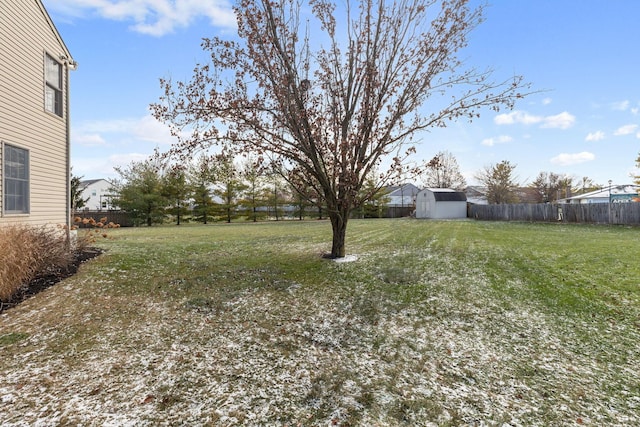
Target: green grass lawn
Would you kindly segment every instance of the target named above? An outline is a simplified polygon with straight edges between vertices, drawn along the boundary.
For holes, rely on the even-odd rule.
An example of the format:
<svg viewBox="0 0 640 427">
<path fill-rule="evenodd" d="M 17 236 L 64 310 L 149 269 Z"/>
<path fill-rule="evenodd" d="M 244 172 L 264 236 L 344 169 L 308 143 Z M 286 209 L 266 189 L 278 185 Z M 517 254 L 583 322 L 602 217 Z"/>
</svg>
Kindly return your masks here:
<svg viewBox="0 0 640 427">
<path fill-rule="evenodd" d="M 640 228 L 465 221 L 353 220 L 348 228 L 347 253 L 359 256 L 356 262 L 338 263 L 320 258 L 331 246 L 330 225 L 324 221 L 174 226 L 112 230 L 109 238 L 97 243 L 108 251 L 82 267 L 77 275 L 0 315 L 0 419 L 4 425 L 58 424 L 109 425 L 352 425 L 375 426 L 426 425 L 639 425 L 640 412 Z"/>
</svg>

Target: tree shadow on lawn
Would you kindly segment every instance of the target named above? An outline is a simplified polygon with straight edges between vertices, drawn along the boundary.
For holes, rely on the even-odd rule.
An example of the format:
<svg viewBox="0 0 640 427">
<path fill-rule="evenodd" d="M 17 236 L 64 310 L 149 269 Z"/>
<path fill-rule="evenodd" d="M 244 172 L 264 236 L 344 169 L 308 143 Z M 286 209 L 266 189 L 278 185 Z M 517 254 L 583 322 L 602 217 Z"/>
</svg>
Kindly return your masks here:
<svg viewBox="0 0 640 427">
<path fill-rule="evenodd" d="M 104 250 L 94 247 L 88 247 L 78 252 L 75 256 L 73 261 L 68 267 L 37 277 L 27 284 L 21 287 L 19 291 L 8 300 L 0 300 L 0 312 L 5 311 L 17 306 L 26 300 L 44 290 L 58 283 L 63 280 L 76 274 L 79 268 L 83 263 L 96 257 L 102 254 Z"/>
</svg>

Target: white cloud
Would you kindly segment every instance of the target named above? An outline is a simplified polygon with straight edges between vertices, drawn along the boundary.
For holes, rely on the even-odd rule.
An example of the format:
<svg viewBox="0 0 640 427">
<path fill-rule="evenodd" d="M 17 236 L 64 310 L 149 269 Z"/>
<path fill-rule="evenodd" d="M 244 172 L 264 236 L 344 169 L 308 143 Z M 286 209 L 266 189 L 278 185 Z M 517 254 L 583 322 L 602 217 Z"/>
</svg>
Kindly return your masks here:
<svg viewBox="0 0 640 427">
<path fill-rule="evenodd" d="M 142 153 L 125 153 L 106 156 L 87 157 L 81 156 L 76 156 L 72 155 L 71 161 L 74 175 L 83 177 L 83 179 L 92 179 L 102 178 L 111 179 L 120 177 L 115 171 L 113 167 L 126 167 L 132 162 L 144 161 L 151 156 L 148 154 L 143 154 Z"/>
<path fill-rule="evenodd" d="M 614 135 L 618 136 L 622 136 L 632 134 L 635 132 L 638 127 L 639 126 L 634 124 L 630 124 L 628 125 L 624 125 L 617 129 L 614 133 Z"/>
<path fill-rule="evenodd" d="M 603 140 L 605 137 L 605 136 L 604 132 L 600 131 L 596 131 L 588 134 L 585 139 L 585 141 L 593 141 L 591 142 Z"/>
<path fill-rule="evenodd" d="M 549 160 L 553 165 L 566 166 L 578 164 L 594 160 L 596 156 L 592 153 L 588 152 L 582 152 L 578 153 L 562 153 L 557 156 Z"/>
<path fill-rule="evenodd" d="M 542 104 L 544 105 L 548 105 L 552 103 L 552 99 L 548 97 L 542 100 Z"/>
<path fill-rule="evenodd" d="M 518 110 L 508 113 L 500 114 L 494 118 L 494 122 L 498 125 L 523 124 L 528 125 L 538 123 L 542 121 L 543 117 L 539 116 L 535 116 L 523 111 L 516 111 Z"/>
<path fill-rule="evenodd" d="M 71 137 L 71 143 L 87 147 L 93 147 L 102 146 L 106 144 L 105 140 L 100 134 L 94 133 L 80 133 L 73 131 Z"/>
<path fill-rule="evenodd" d="M 109 163 L 115 166 L 126 166 L 133 162 L 138 162 L 146 160 L 151 156 L 149 154 L 133 153 L 124 153 L 122 154 L 116 154 L 108 156 L 108 163 Z"/>
<path fill-rule="evenodd" d="M 541 124 L 541 128 L 552 128 L 567 129 L 575 124 L 575 116 L 565 111 L 559 114 L 550 116 L 542 116 L 532 115 L 523 111 L 513 111 L 513 112 L 501 114 L 494 118 L 494 122 L 498 125 L 525 124 L 523 125 Z"/>
<path fill-rule="evenodd" d="M 128 22 L 132 22 L 131 29 L 140 33 L 156 36 L 161 36 L 173 32 L 176 28 L 187 27 L 197 18 L 202 17 L 208 18 L 213 26 L 232 28 L 236 26 L 236 20 L 230 4 L 227 0 L 45 0 L 46 7 L 50 10 L 76 19 L 86 15 L 97 15 L 106 19 Z"/>
<path fill-rule="evenodd" d="M 132 135 L 139 140 L 151 142 L 164 145 L 176 142 L 176 138 L 172 136 L 168 127 L 151 116 L 146 116 L 137 121 L 136 126 L 132 131 Z"/>
<path fill-rule="evenodd" d="M 623 101 L 615 102 L 611 104 L 611 108 L 616 111 L 625 111 L 629 108 L 630 104 L 630 101 L 626 100 Z"/>
<path fill-rule="evenodd" d="M 116 165 L 126 167 L 130 162 L 145 160 L 151 156 L 155 148 L 169 145 L 176 142 L 176 138 L 171 135 L 168 127 L 149 115 L 138 118 L 127 118 L 97 121 L 90 121 L 82 123 L 72 129 L 72 142 L 74 146 L 72 153 L 72 162 L 74 173 L 87 179 L 98 178 L 112 178 L 118 176 L 113 169 Z M 112 150 L 109 154 L 100 155 L 103 147 Z M 118 149 L 119 154 L 110 154 L 114 148 Z M 97 149 L 84 147 L 98 147 Z"/>
<path fill-rule="evenodd" d="M 72 133 L 74 136 L 72 141 L 80 144 L 89 146 L 103 144 L 107 142 L 113 143 L 125 141 L 130 143 L 135 141 L 144 142 L 150 142 L 156 145 L 169 145 L 176 142 L 176 138 L 171 135 L 168 127 L 149 115 L 138 118 L 128 118 L 85 122 L 74 128 Z"/>
<path fill-rule="evenodd" d="M 507 143 L 513 141 L 513 138 L 507 135 L 502 135 L 495 138 L 487 138 L 482 140 L 482 145 L 489 146 L 493 146 L 496 144 L 503 143 Z"/>
<path fill-rule="evenodd" d="M 134 153 L 122 153 L 105 156 L 71 156 L 71 164 L 73 167 L 73 174 L 88 179 L 104 178 L 108 179 L 117 178 L 119 176 L 114 169 L 115 166 L 126 167 L 132 162 L 140 162 L 149 159 L 150 154 Z"/>
<path fill-rule="evenodd" d="M 565 111 L 559 114 L 553 116 L 549 116 L 545 117 L 541 126 L 543 128 L 552 128 L 567 129 L 573 126 L 575 122 L 575 116 Z"/>
<path fill-rule="evenodd" d="M 632 108 L 630 109 L 632 110 L 630 110 L 633 115 L 638 115 L 640 112 L 640 108 L 636 107 Z"/>
</svg>

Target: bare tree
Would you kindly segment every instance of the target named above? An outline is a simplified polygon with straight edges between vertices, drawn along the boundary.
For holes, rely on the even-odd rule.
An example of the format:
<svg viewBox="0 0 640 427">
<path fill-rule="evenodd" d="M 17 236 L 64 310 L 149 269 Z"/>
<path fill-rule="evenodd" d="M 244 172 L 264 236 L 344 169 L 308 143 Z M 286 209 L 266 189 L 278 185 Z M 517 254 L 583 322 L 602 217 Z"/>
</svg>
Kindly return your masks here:
<svg viewBox="0 0 640 427">
<path fill-rule="evenodd" d="M 276 171 L 271 171 L 266 177 L 267 184 L 263 189 L 263 198 L 266 202 L 268 207 L 267 212 L 270 217 L 273 209 L 273 215 L 278 222 L 284 215 L 283 209 L 290 199 L 287 189 L 288 186 L 285 179 L 283 179 L 282 175 Z"/>
<path fill-rule="evenodd" d="M 536 201 L 540 203 L 547 202 L 556 202 L 561 199 L 601 189 L 602 185 L 597 184 L 590 178 L 586 176 L 578 179 L 568 175 L 562 175 L 551 172 L 540 172 L 536 178 L 529 186 L 534 190 Z"/>
<path fill-rule="evenodd" d="M 425 186 L 431 188 L 450 188 L 458 190 L 463 190 L 466 186 L 466 181 L 464 177 L 461 173 L 455 157 L 449 151 L 440 151 L 425 165 L 423 173 Z"/>
<path fill-rule="evenodd" d="M 535 191 L 535 201 L 538 203 L 554 202 L 558 199 L 560 175 L 550 172 L 540 172 L 535 179 L 529 186 L 531 188 Z"/>
<path fill-rule="evenodd" d="M 499 164 L 487 166 L 476 175 L 476 178 L 487 190 L 486 194 L 488 203 L 493 204 L 515 203 L 519 201 L 515 190 L 518 188 L 517 179 L 513 173 L 516 166 L 503 159 Z"/>
<path fill-rule="evenodd" d="M 593 191 L 597 190 L 603 187 L 603 186 L 596 183 L 590 178 L 585 176 L 578 181 L 574 187 L 575 194 L 582 194 Z"/>
<path fill-rule="evenodd" d="M 634 182 L 636 185 L 640 185 L 640 174 L 631 174 L 632 179 L 633 177 Z M 636 164 L 636 168 L 639 169 L 640 169 L 640 152 L 637 157 L 635 162 Z"/>
<path fill-rule="evenodd" d="M 170 124 L 179 140 L 172 153 L 189 156 L 194 149 L 213 143 L 231 143 L 237 149 L 268 157 L 281 171 L 299 167 L 306 180 L 324 200 L 333 230 L 331 257 L 344 257 L 347 224 L 350 212 L 361 203 L 359 194 L 369 172 L 388 158 L 390 166 L 380 181 L 388 180 L 414 150 L 410 139 L 416 132 L 445 126 L 453 120 L 477 118 L 481 108 L 512 108 L 522 89 L 527 87 L 519 76 L 502 81 L 492 81 L 491 70 L 464 69 L 457 53 L 466 46 L 469 34 L 482 20 L 482 7 L 470 10 L 467 0 L 373 0 L 340 2 L 339 6 L 327 0 L 309 0 L 308 6 L 300 0 L 239 0 L 235 9 L 238 22 L 238 38 L 226 40 L 220 38 L 204 39 L 203 48 L 211 53 L 211 64 L 196 66 L 192 81 L 175 83 L 163 79 L 164 96 L 152 107 L 156 118 Z M 313 33 L 313 43 L 304 35 Z M 186 130 L 192 131 L 189 137 L 182 136 Z"/>
</svg>

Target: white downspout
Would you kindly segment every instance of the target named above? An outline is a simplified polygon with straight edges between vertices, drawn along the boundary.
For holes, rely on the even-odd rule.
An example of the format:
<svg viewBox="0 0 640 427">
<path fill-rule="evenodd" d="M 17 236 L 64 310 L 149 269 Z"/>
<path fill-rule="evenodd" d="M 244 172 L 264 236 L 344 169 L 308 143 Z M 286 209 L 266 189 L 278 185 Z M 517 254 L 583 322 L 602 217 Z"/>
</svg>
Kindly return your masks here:
<svg viewBox="0 0 640 427">
<path fill-rule="evenodd" d="M 72 206 L 70 193 L 71 189 L 70 185 L 71 177 L 71 138 L 70 133 L 71 129 L 70 122 L 70 70 L 77 70 L 77 63 L 71 59 L 64 57 L 65 73 L 65 105 L 66 115 L 65 119 L 66 125 L 65 133 L 66 145 L 66 210 L 66 236 L 67 244 L 71 245 L 71 206 Z"/>
</svg>

